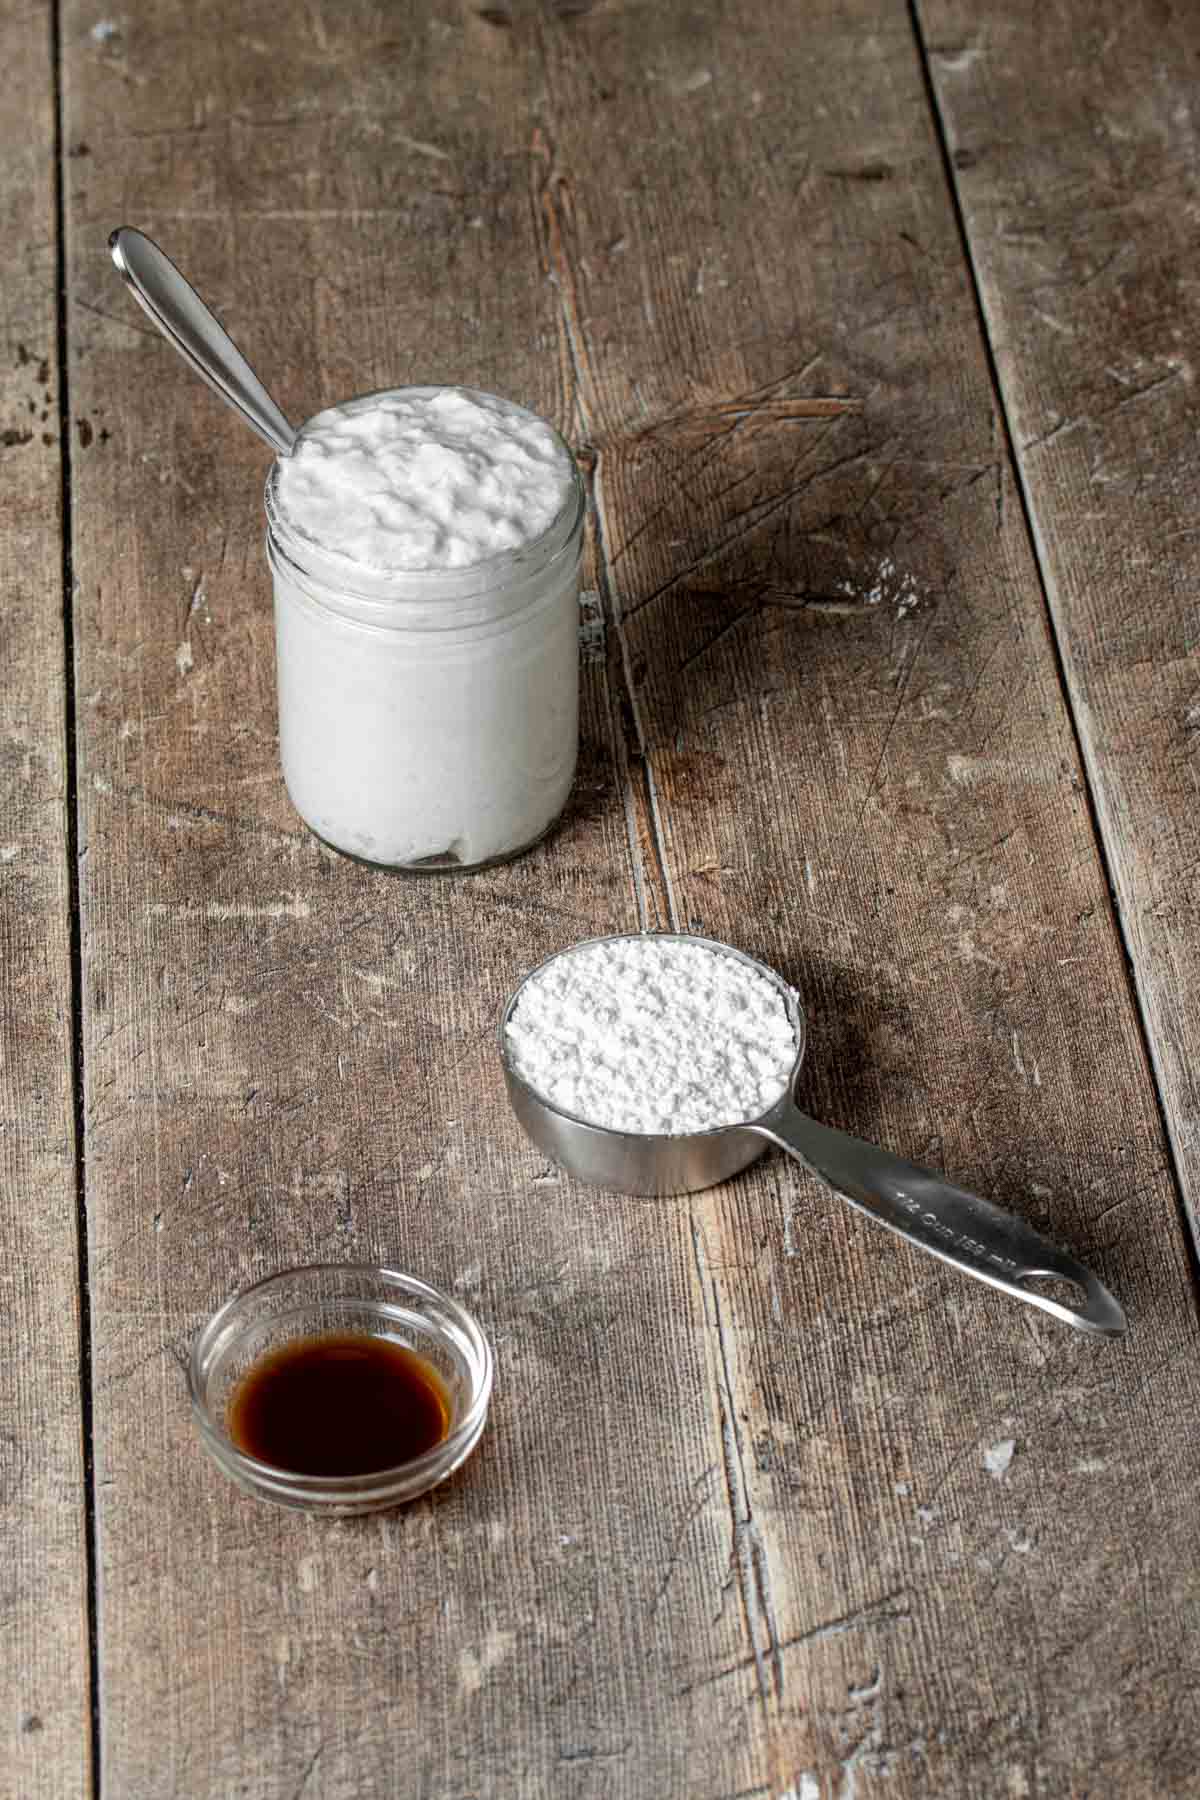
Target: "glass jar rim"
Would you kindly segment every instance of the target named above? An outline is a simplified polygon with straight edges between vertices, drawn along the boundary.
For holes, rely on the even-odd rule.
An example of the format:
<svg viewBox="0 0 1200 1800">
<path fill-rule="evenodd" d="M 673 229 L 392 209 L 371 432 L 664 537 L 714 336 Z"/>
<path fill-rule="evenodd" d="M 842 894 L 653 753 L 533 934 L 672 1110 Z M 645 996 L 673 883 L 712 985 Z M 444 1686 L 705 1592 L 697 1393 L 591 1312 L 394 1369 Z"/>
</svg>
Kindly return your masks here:
<svg viewBox="0 0 1200 1800">
<path fill-rule="evenodd" d="M 204 1440 L 220 1465 L 257 1491 L 273 1493 L 282 1487 L 307 1499 L 342 1501 L 386 1491 L 400 1481 L 406 1487 L 418 1485 L 426 1474 L 434 1478 L 444 1464 L 454 1468 L 479 1435 L 489 1406 L 494 1374 L 494 1358 L 487 1338 L 473 1315 L 455 1299 L 420 1278 L 382 1264 L 321 1262 L 287 1267 L 235 1292 L 208 1318 L 194 1339 L 187 1367 L 187 1384 L 193 1415 Z M 344 1476 L 313 1475 L 264 1462 L 239 1449 L 223 1425 L 215 1417 L 206 1397 L 205 1360 L 238 1307 L 300 1278 L 325 1273 L 376 1278 L 415 1298 L 432 1300 L 447 1311 L 468 1342 L 472 1354 L 470 1402 L 447 1435 L 420 1455 L 380 1469 Z"/>
<path fill-rule="evenodd" d="M 356 604 L 396 610 L 408 602 L 427 605 L 431 600 L 471 602 L 482 593 L 507 589 L 544 572 L 562 552 L 569 547 L 583 520 L 586 498 L 580 467 L 568 444 L 554 426 L 530 409 L 480 389 L 461 387 L 454 390 L 485 401 L 498 400 L 544 425 L 553 435 L 567 459 L 571 478 L 561 507 L 543 531 L 527 542 L 458 567 L 382 567 L 364 563 L 325 547 L 298 528 L 280 509 L 277 490 L 283 462 L 277 456 L 268 472 L 264 498 L 268 527 L 268 547 L 300 574 Z M 387 395 L 433 395 L 453 384 L 431 384 L 377 389 L 337 404 L 348 407 Z M 299 427 L 298 444 L 312 418 Z"/>
</svg>

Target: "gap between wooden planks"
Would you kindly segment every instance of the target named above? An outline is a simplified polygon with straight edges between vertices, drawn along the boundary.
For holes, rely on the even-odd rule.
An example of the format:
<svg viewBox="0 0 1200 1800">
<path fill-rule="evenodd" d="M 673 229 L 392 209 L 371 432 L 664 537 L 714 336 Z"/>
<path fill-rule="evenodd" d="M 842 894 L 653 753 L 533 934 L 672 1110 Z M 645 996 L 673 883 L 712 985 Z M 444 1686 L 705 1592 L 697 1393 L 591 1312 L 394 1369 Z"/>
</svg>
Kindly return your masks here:
<svg viewBox="0 0 1200 1800">
<path fill-rule="evenodd" d="M 0 102 L 0 130 L 9 149 L 0 173 L 0 199 L 9 254 L 0 342 L 0 446 L 5 502 L 0 519 L 0 550 L 7 579 L 0 627 L 5 699 L 0 768 L 0 931 L 0 1011 L 4 1030 L 0 1075 L 0 1207 L 5 1254 L 0 1277 L 0 1553 L 5 1571 L 0 1636 L 0 1787 L 29 1800 L 86 1795 L 91 1787 L 89 1596 L 83 1418 L 86 1336 L 81 1330 L 73 1062 L 68 707 L 63 621 L 64 594 L 61 413 L 64 392 L 57 319 L 56 119 L 51 10 L 35 7 L 0 13 L 0 50 L 8 76 Z"/>
</svg>

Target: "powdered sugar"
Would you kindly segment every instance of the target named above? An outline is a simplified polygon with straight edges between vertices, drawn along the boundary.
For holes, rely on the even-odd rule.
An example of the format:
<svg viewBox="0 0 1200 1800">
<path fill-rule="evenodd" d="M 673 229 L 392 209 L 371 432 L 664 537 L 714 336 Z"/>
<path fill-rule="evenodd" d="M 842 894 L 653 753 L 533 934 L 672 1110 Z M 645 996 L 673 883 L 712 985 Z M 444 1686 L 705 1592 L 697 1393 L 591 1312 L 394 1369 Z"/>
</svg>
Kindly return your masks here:
<svg viewBox="0 0 1200 1800">
<path fill-rule="evenodd" d="M 699 943 L 664 935 L 641 935 L 580 945 L 555 958 L 526 981 L 506 1029 L 507 1050 L 515 1070 L 544 1100 L 593 1124 L 632 1133 L 677 1135 L 740 1123 L 763 1115 L 783 1094 L 797 1054 L 796 1034 L 779 987 L 742 960 Z"/>
<path fill-rule="evenodd" d="M 885 556 L 878 564 L 868 586 L 862 592 L 848 577 L 838 584 L 839 591 L 853 601 L 856 607 L 874 608 L 886 604 L 894 607 L 897 618 L 904 619 L 917 608 L 920 598 L 914 577 L 909 573 L 899 570 L 891 557 Z"/>
</svg>

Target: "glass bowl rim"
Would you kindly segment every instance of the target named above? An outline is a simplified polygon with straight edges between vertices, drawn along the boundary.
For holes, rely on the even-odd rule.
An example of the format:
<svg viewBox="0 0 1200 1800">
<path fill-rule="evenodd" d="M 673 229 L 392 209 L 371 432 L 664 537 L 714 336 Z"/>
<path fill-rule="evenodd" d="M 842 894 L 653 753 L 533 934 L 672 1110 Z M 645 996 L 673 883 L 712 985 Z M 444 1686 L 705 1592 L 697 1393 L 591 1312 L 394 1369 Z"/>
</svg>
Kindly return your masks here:
<svg viewBox="0 0 1200 1800">
<path fill-rule="evenodd" d="M 324 1261 L 280 1269 L 235 1292 L 207 1318 L 193 1340 L 187 1367 L 187 1384 L 193 1417 L 209 1450 L 229 1472 L 239 1474 L 253 1487 L 275 1487 L 282 1481 L 300 1486 L 310 1498 L 345 1499 L 357 1493 L 390 1487 L 400 1480 L 406 1485 L 427 1473 L 434 1476 L 445 1462 L 455 1463 L 459 1449 L 470 1445 L 479 1433 L 490 1402 L 495 1362 L 489 1341 L 473 1314 L 456 1299 L 419 1277 L 384 1264 Z M 382 1468 L 344 1476 L 312 1475 L 261 1461 L 240 1450 L 222 1426 L 217 1423 L 203 1393 L 202 1358 L 238 1306 L 272 1288 L 283 1286 L 293 1278 L 326 1271 L 384 1278 L 411 1295 L 434 1300 L 447 1309 L 463 1331 L 478 1360 L 478 1376 L 473 1368 L 471 1402 L 450 1432 L 423 1454 Z"/>
</svg>

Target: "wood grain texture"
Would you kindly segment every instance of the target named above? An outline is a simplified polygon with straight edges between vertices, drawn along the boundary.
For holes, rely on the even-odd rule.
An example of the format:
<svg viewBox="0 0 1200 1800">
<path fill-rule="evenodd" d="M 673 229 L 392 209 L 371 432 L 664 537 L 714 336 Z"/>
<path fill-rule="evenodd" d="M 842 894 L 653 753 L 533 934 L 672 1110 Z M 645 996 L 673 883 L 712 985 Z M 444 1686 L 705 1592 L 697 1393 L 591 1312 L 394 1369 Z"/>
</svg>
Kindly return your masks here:
<svg viewBox="0 0 1200 1800">
<path fill-rule="evenodd" d="M 560 290 L 584 430 L 593 443 L 608 577 L 663 834 L 663 883 L 680 924 L 735 940 L 801 980 L 817 1027 L 806 1097 L 817 1114 L 937 1162 L 1016 1207 L 1106 1269 L 1138 1318 L 1138 1336 L 1110 1357 L 920 1264 L 776 1165 L 690 1208 L 696 1298 L 708 1331 L 745 1643 L 736 1664 L 696 1674 L 727 1742 L 745 1741 L 772 1790 L 947 1792 L 1184 1791 L 1191 1775 L 1176 1724 L 1190 1687 L 1182 1568 L 1196 1548 L 1194 1479 L 1170 1468 L 1169 1436 L 1189 1430 L 1175 1382 L 1195 1380 L 1194 1301 L 1166 1158 L 1029 552 L 907 21 L 874 8 L 806 15 L 803 36 L 767 6 L 750 29 L 709 12 L 690 36 L 640 13 L 594 14 L 577 38 L 545 34 Z M 653 200 L 627 198 L 626 132 L 595 127 L 586 94 L 623 94 L 637 66 L 648 70 L 633 135 L 656 180 Z M 637 237 L 650 309 L 630 306 L 625 275 L 601 250 L 631 239 L 647 206 L 654 222 Z M 803 393 L 854 396 L 860 405 L 819 425 L 786 418 L 786 400 Z M 1167 1707 L 1127 1671 L 1131 1653 L 1181 1671 Z M 1148 1383 L 1173 1424 L 1156 1454 L 1140 1413 Z M 1151 1506 L 1163 1535 L 1147 1604 L 1143 1518 Z M 802 125 L 795 94 L 837 96 Z"/>
<path fill-rule="evenodd" d="M 690 1251 L 661 1249 L 655 1210 L 565 1194 L 508 1123 L 491 1037 L 500 1000 L 522 970 L 561 941 L 638 921 L 650 903 L 631 875 L 646 805 L 621 717 L 620 672 L 594 629 L 585 668 L 584 758 L 571 817 L 549 846 L 517 866 L 460 883 L 402 883 L 324 854 L 289 812 L 277 771 L 269 590 L 261 551 L 263 459 L 249 436 L 143 328 L 108 268 L 103 239 L 114 219 L 132 218 L 159 237 L 217 306 L 296 416 L 354 390 L 446 374 L 515 395 L 560 419 L 555 292 L 539 264 L 525 62 L 514 63 L 490 25 L 358 6 L 323 14 L 324 40 L 281 39 L 274 10 L 231 8 L 199 76 L 187 72 L 195 15 L 165 6 L 97 46 L 82 10 L 67 27 L 71 137 L 90 144 L 70 197 L 76 394 L 93 433 L 78 470 L 77 556 L 88 871 L 85 912 L 105 1787 L 124 1796 L 589 1793 L 628 1758 L 658 1792 L 688 1791 L 703 1745 L 659 1719 L 660 1670 L 680 1652 L 656 1619 L 664 1573 L 720 1460 L 701 1347 L 685 1331 Z M 393 1518 L 330 1529 L 246 1504 L 198 1454 L 176 1363 L 200 1317 L 234 1287 L 281 1264 L 321 1257 L 378 1257 L 423 1271 L 474 1301 L 493 1335 L 501 1368 L 492 1427 L 478 1457 L 448 1491 Z M 711 1618 L 727 1557 L 719 1511 L 696 1520 L 696 1561 L 672 1594 L 671 1625 L 719 1663 L 738 1654 L 737 1615 Z M 144 109 L 133 141 L 123 129 L 131 87 Z"/>
<path fill-rule="evenodd" d="M 759 0 L 751 8 L 387 7 L 214 6 L 197 52 L 194 11 L 160 3 L 99 40 L 78 4 L 64 22 L 70 164 L 71 387 L 89 430 L 76 481 L 87 1066 L 105 1781 L 123 1800 L 151 1796 L 838 1796 L 1169 1791 L 1190 1776 L 1196 1481 L 1176 1452 L 1197 1409 L 1197 1326 L 1173 1189 L 906 11 L 875 0 L 805 9 Z M 103 238 L 122 217 L 155 233 L 204 290 L 295 417 L 355 390 L 432 377 L 487 385 L 538 407 L 573 435 L 591 478 L 595 531 L 581 785 L 564 830 L 520 864 L 460 883 L 397 883 L 324 853 L 290 815 L 277 771 L 257 446 L 146 330 L 114 284 Z M 777 1159 L 693 1204 L 625 1202 L 583 1191 L 542 1164 L 506 1114 L 491 1037 L 498 1005 L 521 971 L 550 949 L 598 931 L 673 923 L 730 938 L 804 983 L 816 1033 L 805 1097 L 818 1115 L 950 1167 L 1092 1261 L 1135 1315 L 1128 1346 L 1089 1345 L 875 1235 Z M 495 1422 L 477 1458 L 445 1492 L 387 1519 L 328 1527 L 254 1506 L 201 1460 L 175 1365 L 205 1311 L 254 1275 L 313 1256 L 387 1256 L 472 1299 L 498 1345 Z"/>
<path fill-rule="evenodd" d="M 56 300 L 55 114 L 49 7 L 0 6 L 0 54 L 6 73 L 0 93 L 0 133 L 8 149 L 0 173 L 0 219 L 8 252 L 0 319 L 0 562 L 5 572 L 0 644 L 4 697 L 0 742 L 0 1236 L 0 1558 L 0 1791 L 29 1800 L 62 1800 L 89 1792 L 90 1724 L 85 1512 L 81 1404 L 69 913 L 59 389 Z"/>
<path fill-rule="evenodd" d="M 1034 520 L 1038 551 L 1193 1230 L 1200 1220 L 1200 1036 L 1194 998 L 1200 987 L 1200 911 L 1196 901 L 1200 646 L 1200 546 L 1195 515 L 1198 401 L 1192 341 L 1200 288 L 1189 225 L 1200 194 L 1194 65 L 1200 54 L 1200 17 L 1193 8 L 1074 3 L 1014 6 L 983 23 L 975 8 L 944 0 L 921 0 L 920 14 L 1023 480 Z"/>
</svg>

